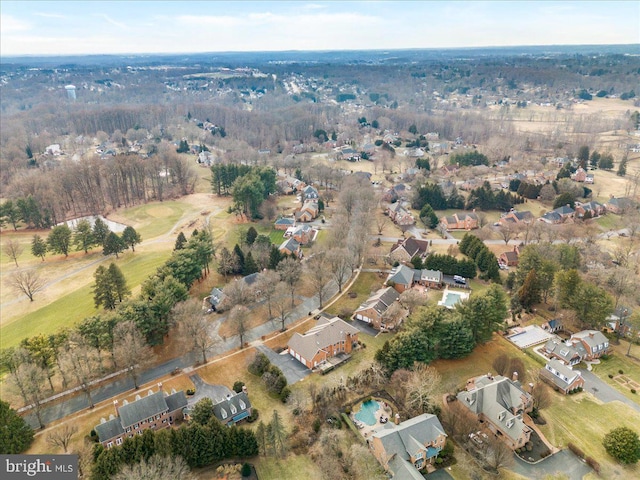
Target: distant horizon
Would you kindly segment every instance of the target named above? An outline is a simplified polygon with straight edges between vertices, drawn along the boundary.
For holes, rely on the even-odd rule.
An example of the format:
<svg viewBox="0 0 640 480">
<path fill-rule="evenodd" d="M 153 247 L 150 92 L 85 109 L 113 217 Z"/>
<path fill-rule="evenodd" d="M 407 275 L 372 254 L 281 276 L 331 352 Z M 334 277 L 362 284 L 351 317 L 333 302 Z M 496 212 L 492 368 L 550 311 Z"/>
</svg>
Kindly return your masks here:
<svg viewBox="0 0 640 480">
<path fill-rule="evenodd" d="M 537 46 L 634 45 L 640 41 L 640 2 L 630 1 L 396 1 L 310 1 L 306 2 L 266 1 L 180 1 L 27 1 L 3 0 L 0 15 L 0 57 L 118 55 L 162 55 L 203 53 L 353 51 L 496 48 Z"/>
<path fill-rule="evenodd" d="M 217 54 L 226 55 L 245 54 L 312 53 L 369 52 L 438 51 L 482 50 L 497 49 L 515 49 L 554 48 L 579 47 L 583 48 L 592 47 L 639 47 L 636 54 L 640 56 L 640 42 L 637 43 L 609 44 L 575 44 L 501 45 L 465 46 L 453 47 L 384 48 L 336 49 L 300 49 L 280 50 L 204 51 L 164 52 L 139 52 L 105 53 L 51 54 L 0 54 L 0 58 L 35 58 L 42 57 L 46 58 L 85 57 L 120 57 L 169 56 L 192 55 L 213 55 Z"/>
</svg>

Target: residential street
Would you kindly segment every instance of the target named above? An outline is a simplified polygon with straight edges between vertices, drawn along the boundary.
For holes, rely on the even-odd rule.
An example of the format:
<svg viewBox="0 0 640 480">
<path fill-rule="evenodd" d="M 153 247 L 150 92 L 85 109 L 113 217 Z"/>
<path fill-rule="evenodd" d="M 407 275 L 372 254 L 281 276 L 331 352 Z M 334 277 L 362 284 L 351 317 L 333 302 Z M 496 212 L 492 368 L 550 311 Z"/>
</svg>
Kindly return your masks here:
<svg viewBox="0 0 640 480">
<path fill-rule="evenodd" d="M 608 403 L 614 401 L 619 401 L 640 412 L 640 404 L 636 403 L 629 399 L 609 385 L 592 372 L 585 370 L 580 370 L 585 380 L 585 385 L 584 390 L 594 395 L 599 400 L 605 403 Z"/>
</svg>

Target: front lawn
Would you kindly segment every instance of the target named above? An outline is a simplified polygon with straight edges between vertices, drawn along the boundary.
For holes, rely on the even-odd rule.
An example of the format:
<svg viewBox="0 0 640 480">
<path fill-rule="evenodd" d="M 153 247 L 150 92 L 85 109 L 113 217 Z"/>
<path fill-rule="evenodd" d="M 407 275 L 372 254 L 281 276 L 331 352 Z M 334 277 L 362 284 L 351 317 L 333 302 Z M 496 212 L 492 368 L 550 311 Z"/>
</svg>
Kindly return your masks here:
<svg viewBox="0 0 640 480">
<path fill-rule="evenodd" d="M 372 292 L 380 288 L 386 278 L 386 275 L 380 276 L 379 274 L 371 272 L 365 272 L 360 274 L 355 282 L 349 290 L 337 301 L 326 310 L 327 314 L 338 315 L 348 312 L 349 317 L 364 301 L 368 299 Z M 351 295 L 355 294 L 352 299 L 351 297 Z"/>
<path fill-rule="evenodd" d="M 617 348 L 613 355 L 611 355 L 605 360 L 600 360 L 599 364 L 593 366 L 593 371 L 599 377 L 617 390 L 636 403 L 640 403 L 640 388 L 634 387 L 638 393 L 634 394 L 630 391 L 631 387 L 622 384 L 615 378 L 622 376 L 640 385 L 640 365 L 631 358 L 625 355 L 628 345 L 626 342 L 621 342 L 620 348 Z M 608 376 L 613 374 L 614 378 Z M 621 370 L 624 374 L 619 374 Z"/>
<path fill-rule="evenodd" d="M 324 476 L 318 465 L 307 455 L 299 455 L 289 454 L 286 458 L 282 459 L 261 456 L 251 461 L 256 468 L 256 472 L 260 480 L 278 480 L 303 478 L 306 480 L 322 480 Z"/>
</svg>

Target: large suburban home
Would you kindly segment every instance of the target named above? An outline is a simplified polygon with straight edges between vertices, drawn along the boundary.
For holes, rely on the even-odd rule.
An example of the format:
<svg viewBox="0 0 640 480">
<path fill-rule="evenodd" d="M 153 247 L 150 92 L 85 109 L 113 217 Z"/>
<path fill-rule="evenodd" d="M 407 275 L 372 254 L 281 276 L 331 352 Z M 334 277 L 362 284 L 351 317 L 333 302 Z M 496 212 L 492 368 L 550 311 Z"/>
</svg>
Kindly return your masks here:
<svg viewBox="0 0 640 480">
<path fill-rule="evenodd" d="M 223 425 L 232 426 L 250 416 L 252 411 L 252 407 L 245 389 L 240 392 L 227 395 L 226 398 L 213 405 L 213 412 L 215 416 Z"/>
<path fill-rule="evenodd" d="M 396 225 L 401 226 L 410 226 L 415 224 L 415 220 L 409 211 L 402 206 L 400 202 L 398 202 L 388 207 L 388 214 L 390 218 Z"/>
<path fill-rule="evenodd" d="M 110 448 L 115 445 L 121 445 L 125 438 L 132 437 L 136 434 L 140 435 L 147 429 L 160 429 L 167 428 L 175 422 L 183 418 L 183 410 L 187 405 L 187 399 L 183 391 L 177 392 L 173 390 L 168 396 L 159 383 L 160 390 L 154 393 L 150 389 L 145 397 L 136 396 L 136 400 L 132 402 L 124 400 L 122 405 L 118 407 L 118 400 L 114 401 L 116 415 L 111 415 L 109 420 L 102 418 L 100 423 L 94 429 L 98 436 L 100 443 L 106 448 Z"/>
<path fill-rule="evenodd" d="M 295 220 L 301 222 L 310 222 L 318 216 L 319 210 L 317 202 L 311 200 L 305 201 L 302 207 L 294 213 Z"/>
<path fill-rule="evenodd" d="M 440 220 L 440 225 L 446 230 L 470 230 L 478 228 L 478 215 L 474 212 L 469 213 L 467 212 L 460 212 L 449 216 L 442 217 Z"/>
<path fill-rule="evenodd" d="M 540 369 L 540 377 L 558 391 L 567 394 L 571 391 L 577 388 L 584 388 L 584 379 L 582 376 L 580 371 L 575 370 L 556 359 L 550 359 L 544 367 Z"/>
<path fill-rule="evenodd" d="M 405 239 L 399 239 L 391 248 L 389 257 L 392 261 L 405 262 L 409 262 L 412 258 L 417 257 L 424 259 L 428 253 L 429 249 L 429 240 L 419 240 L 412 237 Z"/>
<path fill-rule="evenodd" d="M 612 196 L 605 205 L 606 210 L 615 214 L 620 214 L 624 213 L 635 206 L 635 202 L 631 199 L 626 197 L 617 198 Z"/>
<path fill-rule="evenodd" d="M 523 422 L 523 415 L 532 410 L 533 404 L 531 395 L 524 391 L 519 381 L 498 375 L 488 374 L 468 381 L 466 389 L 457 395 L 458 400 L 491 430 L 495 434 L 512 449 L 523 447 L 529 441 L 532 429 Z"/>
<path fill-rule="evenodd" d="M 319 196 L 318 192 L 316 188 L 310 185 L 307 185 L 302 191 L 303 198 L 305 202 L 308 201 L 313 201 L 317 202 Z"/>
<path fill-rule="evenodd" d="M 296 241 L 296 240 L 292 238 L 288 238 L 282 242 L 278 249 L 282 253 L 288 255 L 294 255 L 300 258 L 301 252 L 300 243 Z"/>
<path fill-rule="evenodd" d="M 545 222 L 549 224 L 557 224 L 562 223 L 568 219 L 574 217 L 575 210 L 568 205 L 563 205 L 543 215 L 540 220 Z"/>
<path fill-rule="evenodd" d="M 338 317 L 330 318 L 322 316 L 317 322 L 316 326 L 302 334 L 296 332 L 288 342 L 288 351 L 290 355 L 310 369 L 315 368 L 322 363 L 339 354 L 350 354 L 354 346 L 358 341 L 358 329 L 350 325 Z"/>
<path fill-rule="evenodd" d="M 527 223 L 531 223 L 534 219 L 533 214 L 529 211 L 515 211 L 513 208 L 510 212 L 500 219 L 498 223 L 502 224 L 504 222 L 511 222 L 516 224 Z"/>
<path fill-rule="evenodd" d="M 294 228 L 291 234 L 292 238 L 298 242 L 299 244 L 304 245 L 308 244 L 313 239 L 314 235 L 314 230 L 309 225 L 303 224 Z"/>
<path fill-rule="evenodd" d="M 393 287 L 386 287 L 379 290 L 374 294 L 354 312 L 354 318 L 368 323 L 377 330 L 395 328 L 396 325 L 387 325 L 383 319 L 385 313 L 391 305 L 399 299 L 399 294 Z"/>
<path fill-rule="evenodd" d="M 282 217 L 277 219 L 274 223 L 274 227 L 276 230 L 280 230 L 285 231 L 289 228 L 295 226 L 295 218 L 291 217 Z"/>
<path fill-rule="evenodd" d="M 225 298 L 223 291 L 219 287 L 214 287 L 211 292 L 209 296 L 209 302 L 213 311 L 216 311 L 220 310 L 220 306 Z"/>
<path fill-rule="evenodd" d="M 391 474 L 393 480 L 425 480 L 419 472 L 428 464 L 433 464 L 437 456 L 445 445 L 447 436 L 437 416 L 425 413 L 397 424 L 389 422 L 380 428 L 373 431 L 367 442 L 375 457 L 387 472 Z"/>
<path fill-rule="evenodd" d="M 593 218 L 600 216 L 606 212 L 605 206 L 596 201 L 589 201 L 591 202 L 584 203 L 576 202 L 575 213 L 578 218 L 584 218 L 586 214 L 586 216 Z"/>
<path fill-rule="evenodd" d="M 592 361 L 598 359 L 603 355 L 608 354 L 611 352 L 608 339 L 602 332 L 594 330 L 585 330 L 572 335 L 569 341 L 575 345 L 579 343 L 584 347 L 586 353 L 582 360 Z"/>
<path fill-rule="evenodd" d="M 556 359 L 567 365 L 575 365 L 581 362 L 585 352 L 581 344 L 575 346 L 572 344 L 563 342 L 556 338 L 552 338 L 546 342 L 543 348 L 544 353 L 551 359 Z"/>
<path fill-rule="evenodd" d="M 580 166 L 572 176 L 571 174 L 571 179 L 575 181 L 576 182 L 585 182 L 587 177 L 587 172 L 581 167 Z"/>
</svg>

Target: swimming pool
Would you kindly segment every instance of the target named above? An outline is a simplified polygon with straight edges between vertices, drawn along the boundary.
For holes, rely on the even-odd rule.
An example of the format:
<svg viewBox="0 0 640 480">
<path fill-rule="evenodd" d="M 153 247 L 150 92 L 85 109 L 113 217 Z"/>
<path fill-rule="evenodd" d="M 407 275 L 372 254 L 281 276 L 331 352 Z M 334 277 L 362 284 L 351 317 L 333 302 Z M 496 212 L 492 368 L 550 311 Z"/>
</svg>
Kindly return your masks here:
<svg viewBox="0 0 640 480">
<path fill-rule="evenodd" d="M 459 294 L 452 292 L 447 292 L 447 293 L 446 297 L 444 301 L 444 305 L 448 307 L 452 307 L 456 305 L 458 303 L 462 301 L 462 296 Z"/>
<path fill-rule="evenodd" d="M 355 415 L 356 420 L 360 421 L 370 426 L 376 425 L 377 421 L 375 413 L 379 410 L 380 406 L 378 402 L 374 400 L 368 400 L 362 404 L 360 411 L 357 413 Z"/>
</svg>

